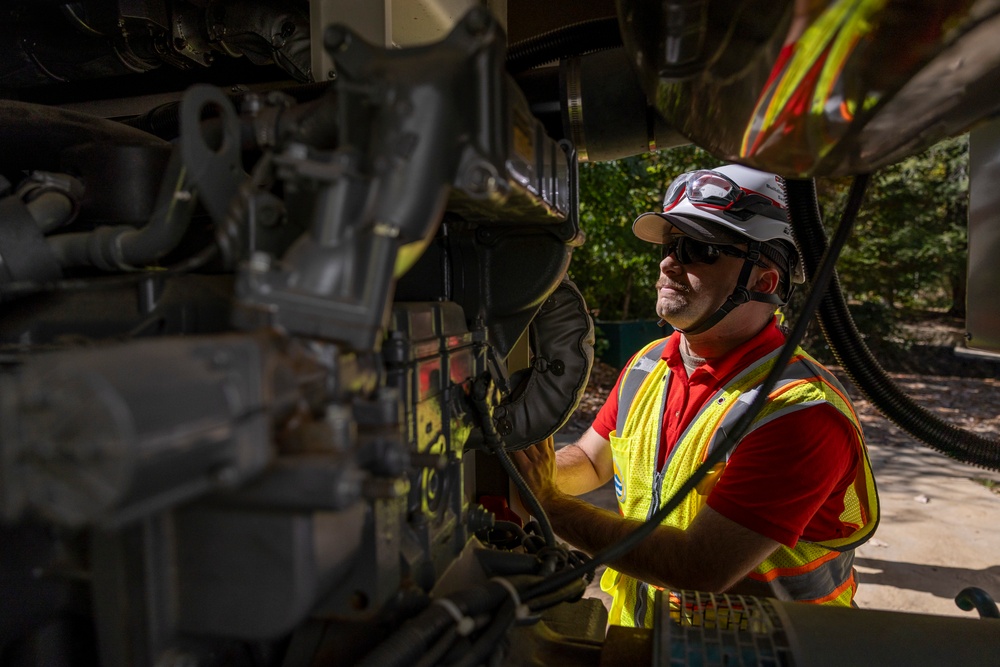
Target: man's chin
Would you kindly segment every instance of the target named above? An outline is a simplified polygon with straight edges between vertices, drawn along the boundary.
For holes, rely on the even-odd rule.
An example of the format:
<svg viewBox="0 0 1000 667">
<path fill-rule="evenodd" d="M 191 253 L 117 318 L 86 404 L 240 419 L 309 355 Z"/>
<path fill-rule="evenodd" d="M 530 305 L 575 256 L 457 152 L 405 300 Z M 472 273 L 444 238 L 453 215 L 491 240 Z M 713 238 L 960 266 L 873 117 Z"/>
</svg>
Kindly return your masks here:
<svg viewBox="0 0 1000 667">
<path fill-rule="evenodd" d="M 661 296 L 658 300 L 656 310 L 658 316 L 668 322 L 679 316 L 683 317 L 683 313 L 687 308 L 687 304 L 674 299 Z"/>
<path fill-rule="evenodd" d="M 696 322 L 684 308 L 675 308 L 665 307 L 661 304 L 656 309 L 657 315 L 675 329 L 683 330 Z"/>
</svg>

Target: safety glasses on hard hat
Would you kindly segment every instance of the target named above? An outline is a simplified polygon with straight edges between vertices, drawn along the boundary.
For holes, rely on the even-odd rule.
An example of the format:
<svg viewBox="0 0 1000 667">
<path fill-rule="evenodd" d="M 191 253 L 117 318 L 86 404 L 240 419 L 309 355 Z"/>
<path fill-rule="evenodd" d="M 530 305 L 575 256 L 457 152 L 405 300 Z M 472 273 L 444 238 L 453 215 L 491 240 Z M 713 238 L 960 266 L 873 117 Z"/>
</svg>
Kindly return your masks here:
<svg viewBox="0 0 1000 667">
<path fill-rule="evenodd" d="M 663 203 L 663 213 L 668 212 L 675 208 L 685 196 L 690 203 L 697 207 L 722 211 L 744 220 L 756 213 L 777 219 L 784 219 L 785 213 L 778 202 L 762 194 L 743 188 L 724 174 L 710 170 L 698 170 L 679 175 L 668 188 Z"/>
<path fill-rule="evenodd" d="M 721 255 L 745 259 L 749 257 L 747 253 L 733 246 L 720 244 L 713 244 L 696 240 L 690 237 L 681 235 L 673 235 L 666 238 L 662 246 L 662 257 L 666 258 L 673 253 L 678 262 L 684 265 L 701 263 L 710 265 L 715 263 Z M 767 265 L 758 259 L 753 263 L 767 269 Z"/>
</svg>

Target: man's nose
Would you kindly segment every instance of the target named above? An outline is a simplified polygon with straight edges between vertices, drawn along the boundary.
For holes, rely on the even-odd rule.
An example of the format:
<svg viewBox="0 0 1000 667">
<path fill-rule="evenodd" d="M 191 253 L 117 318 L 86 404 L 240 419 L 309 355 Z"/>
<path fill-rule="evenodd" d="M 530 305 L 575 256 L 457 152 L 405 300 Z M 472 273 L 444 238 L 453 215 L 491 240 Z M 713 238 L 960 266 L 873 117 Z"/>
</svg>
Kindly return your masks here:
<svg viewBox="0 0 1000 667">
<path fill-rule="evenodd" d="M 676 249 L 675 249 L 663 257 L 659 265 L 661 272 L 666 273 L 679 271 L 682 264 L 677 258 L 676 253 Z"/>
</svg>

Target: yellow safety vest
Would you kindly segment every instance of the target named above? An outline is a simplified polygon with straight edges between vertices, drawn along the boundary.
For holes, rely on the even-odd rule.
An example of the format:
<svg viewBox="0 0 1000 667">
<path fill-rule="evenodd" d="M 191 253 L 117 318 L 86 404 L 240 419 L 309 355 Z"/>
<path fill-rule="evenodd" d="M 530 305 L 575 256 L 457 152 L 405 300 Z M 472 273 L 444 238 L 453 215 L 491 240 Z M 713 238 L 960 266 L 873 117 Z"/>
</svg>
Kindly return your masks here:
<svg viewBox="0 0 1000 667">
<path fill-rule="evenodd" d="M 644 521 L 678 490 L 713 449 L 724 443 L 725 434 L 746 412 L 780 352 L 780 348 L 746 368 L 708 400 L 671 451 L 662 471 L 656 471 L 657 452 L 665 407 L 669 370 L 661 356 L 667 339 L 653 342 L 635 356 L 619 385 L 618 422 L 610 437 L 613 458 L 615 491 L 622 514 L 628 518 Z M 843 387 L 834 376 L 799 347 L 747 433 L 790 412 L 828 402 L 853 423 L 862 464 L 854 482 L 845 490 L 842 522 L 857 527 L 850 536 L 817 542 L 799 540 L 795 548 L 781 547 L 747 576 L 751 585 L 770 597 L 850 607 L 856 587 L 853 567 L 854 549 L 872 536 L 879 518 L 878 496 L 859 421 Z M 610 568 L 602 575 L 601 588 L 614 596 L 609 622 L 620 625 L 651 627 L 655 587 Z M 726 466 L 721 462 L 662 523 L 685 530 L 700 510 Z"/>
</svg>

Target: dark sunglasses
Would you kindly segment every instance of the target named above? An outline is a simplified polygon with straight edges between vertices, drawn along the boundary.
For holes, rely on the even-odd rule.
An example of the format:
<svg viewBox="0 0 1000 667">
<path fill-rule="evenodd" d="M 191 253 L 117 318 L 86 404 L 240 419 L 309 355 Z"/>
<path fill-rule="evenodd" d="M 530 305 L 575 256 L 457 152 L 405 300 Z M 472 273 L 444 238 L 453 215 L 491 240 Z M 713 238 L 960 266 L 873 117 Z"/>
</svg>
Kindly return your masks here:
<svg viewBox="0 0 1000 667">
<path fill-rule="evenodd" d="M 662 244 L 662 259 L 674 253 L 677 260 L 682 264 L 713 264 L 723 255 L 744 259 L 748 257 L 747 253 L 729 245 L 715 244 L 704 242 L 685 236 L 672 236 Z M 768 266 L 759 260 L 753 263 L 765 268 Z"/>
</svg>

